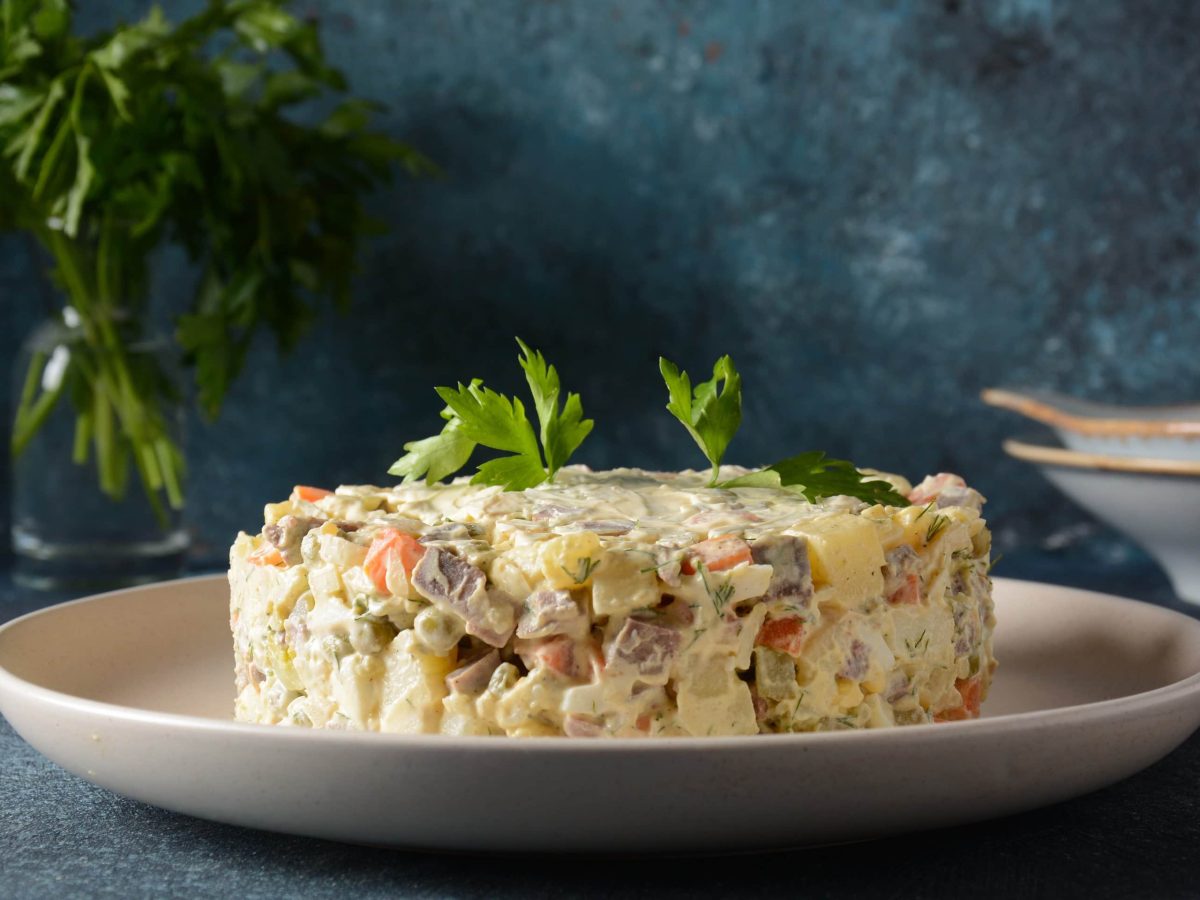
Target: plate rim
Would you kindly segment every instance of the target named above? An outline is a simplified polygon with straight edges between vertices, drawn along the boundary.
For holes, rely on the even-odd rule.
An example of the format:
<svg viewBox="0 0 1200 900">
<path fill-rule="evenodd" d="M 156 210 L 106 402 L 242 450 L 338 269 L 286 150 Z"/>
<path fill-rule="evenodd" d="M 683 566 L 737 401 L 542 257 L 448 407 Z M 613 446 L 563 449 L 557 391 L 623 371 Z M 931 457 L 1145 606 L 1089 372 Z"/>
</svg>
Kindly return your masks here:
<svg viewBox="0 0 1200 900">
<path fill-rule="evenodd" d="M 1022 727 L 1031 729 L 1054 724 L 1066 717 L 1088 720 L 1126 713 L 1145 713 L 1194 695 L 1200 698 L 1200 669 L 1184 678 L 1153 689 L 1092 702 L 999 715 L 980 719 L 942 723 L 930 728 L 889 728 L 805 733 L 703 737 L 611 738 L 600 740 L 565 740 L 551 736 L 507 740 L 491 737 L 344 731 L 281 727 L 152 710 L 89 699 L 49 688 L 19 677 L 4 666 L 0 658 L 0 698 L 21 696 L 88 716 L 194 732 L 258 734 L 263 739 L 298 742 L 327 741 L 344 745 L 389 748 L 392 753 L 412 749 L 453 748 L 456 752 L 517 753 L 552 747 L 554 753 L 621 753 L 633 750 L 654 753 L 714 749 L 743 750 L 784 745 L 837 744 L 863 745 L 870 741 L 913 743 L 948 740 L 951 734 L 983 736 Z M 29 620 L 73 606 L 180 584 L 224 580 L 227 575 L 215 572 L 100 593 L 34 610 L 0 625 L 0 640 Z M 1026 585 L 1144 607 L 1163 617 L 1200 632 L 1200 621 L 1185 613 L 1145 601 L 1064 585 L 1023 579 L 996 578 L 1005 584 Z"/>
</svg>

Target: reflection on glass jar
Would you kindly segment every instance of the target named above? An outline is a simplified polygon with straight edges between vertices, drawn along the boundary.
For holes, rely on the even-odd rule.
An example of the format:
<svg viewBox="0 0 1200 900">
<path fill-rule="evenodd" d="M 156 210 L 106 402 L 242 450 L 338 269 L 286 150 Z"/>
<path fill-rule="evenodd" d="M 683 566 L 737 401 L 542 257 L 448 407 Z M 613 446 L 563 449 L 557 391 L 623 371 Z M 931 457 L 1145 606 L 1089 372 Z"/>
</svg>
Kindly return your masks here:
<svg viewBox="0 0 1200 900">
<path fill-rule="evenodd" d="M 94 590 L 172 577 L 179 573 L 189 541 L 181 523 L 184 498 L 183 409 L 178 370 L 170 342 L 141 335 L 136 318 L 109 313 L 84 317 L 69 306 L 60 318 L 45 322 L 28 337 L 14 363 L 11 530 L 17 580 L 26 585 L 59 589 Z"/>
</svg>

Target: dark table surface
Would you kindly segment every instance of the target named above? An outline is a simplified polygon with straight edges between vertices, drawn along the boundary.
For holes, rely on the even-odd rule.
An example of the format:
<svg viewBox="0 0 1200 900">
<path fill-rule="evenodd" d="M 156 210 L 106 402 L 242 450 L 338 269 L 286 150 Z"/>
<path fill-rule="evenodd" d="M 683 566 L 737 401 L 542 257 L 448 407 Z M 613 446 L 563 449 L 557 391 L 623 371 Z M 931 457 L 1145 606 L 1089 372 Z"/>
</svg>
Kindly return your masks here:
<svg viewBox="0 0 1200 900">
<path fill-rule="evenodd" d="M 1200 733 L 1148 770 L 1102 791 L 1045 809 L 980 824 L 837 847 L 716 858 L 584 860 L 547 857 L 470 857 L 373 849 L 255 831 L 195 819 L 126 800 L 64 772 L 28 746 L 0 718 L 0 897 L 93 896 L 148 897 L 541 896 L 795 896 L 974 897 L 987 896 L 1200 897 Z M 1030 551 L 1004 560 L 1002 575 L 1104 590 L 1194 612 L 1175 599 L 1162 574 L 1143 559 L 1108 567 Z M 65 597 L 31 593 L 14 586 L 6 568 L 0 572 L 0 622 Z"/>
</svg>

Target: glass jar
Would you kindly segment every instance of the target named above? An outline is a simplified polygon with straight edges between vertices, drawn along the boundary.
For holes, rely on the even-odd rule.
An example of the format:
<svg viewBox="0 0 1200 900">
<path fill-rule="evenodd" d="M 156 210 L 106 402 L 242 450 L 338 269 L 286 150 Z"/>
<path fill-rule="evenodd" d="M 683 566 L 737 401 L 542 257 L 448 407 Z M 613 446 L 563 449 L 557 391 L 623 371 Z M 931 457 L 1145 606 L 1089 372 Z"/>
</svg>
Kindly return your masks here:
<svg viewBox="0 0 1200 900">
<path fill-rule="evenodd" d="M 24 342 L 14 364 L 11 531 L 15 580 L 27 586 L 58 590 L 93 591 L 175 577 L 180 573 L 189 541 L 182 524 L 184 411 L 178 363 L 168 340 L 142 337 L 135 323 L 119 315 L 85 321 L 68 306 L 61 317 L 42 323 Z"/>
</svg>

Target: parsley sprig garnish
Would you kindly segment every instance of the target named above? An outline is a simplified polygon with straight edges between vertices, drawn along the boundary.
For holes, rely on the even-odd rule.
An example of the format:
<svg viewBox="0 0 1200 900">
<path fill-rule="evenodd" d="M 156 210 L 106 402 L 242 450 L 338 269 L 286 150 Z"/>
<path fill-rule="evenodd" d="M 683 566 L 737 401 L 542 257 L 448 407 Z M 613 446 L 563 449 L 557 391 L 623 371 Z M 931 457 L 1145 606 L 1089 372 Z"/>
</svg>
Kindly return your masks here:
<svg viewBox="0 0 1200 900">
<path fill-rule="evenodd" d="M 786 489 L 802 494 L 810 503 L 826 497 L 842 495 L 855 497 L 866 502 L 908 507 L 909 501 L 888 482 L 863 475 L 851 462 L 827 457 L 823 451 L 811 451 L 789 457 L 742 476 L 722 481 L 719 474 L 721 461 L 741 422 L 741 378 L 731 358 L 725 354 L 713 365 L 713 379 L 692 386 L 688 374 L 664 358 L 660 358 L 660 371 L 668 389 L 669 400 L 667 408 L 686 428 L 713 466 L 709 486 L 722 488 L 745 487 L 769 487 Z"/>
<path fill-rule="evenodd" d="M 592 430 L 593 420 L 584 419 L 579 395 L 567 392 L 564 402 L 558 372 L 545 358 L 518 338 L 521 354 L 519 359 L 532 395 L 540 429 L 536 434 L 520 399 L 504 395 L 487 388 L 479 378 L 468 383 L 434 389 L 447 406 L 440 413 L 446 424 L 438 435 L 403 445 L 406 452 L 389 470 L 390 474 L 403 476 L 406 482 L 422 479 L 429 485 L 451 475 L 466 466 L 478 445 L 508 454 L 481 463 L 470 483 L 501 486 L 508 490 L 523 490 L 551 480 Z"/>
<path fill-rule="evenodd" d="M 889 483 L 863 474 L 849 461 L 831 458 L 821 451 L 809 451 L 782 460 L 746 475 L 720 482 L 718 487 L 775 487 L 787 489 L 801 494 L 811 502 L 833 496 L 851 496 L 869 503 L 904 507 L 911 503 Z"/>
<path fill-rule="evenodd" d="M 592 430 L 593 420 L 584 419 L 579 395 L 563 392 L 556 368 L 519 338 L 519 362 L 526 375 L 539 425 L 536 433 L 520 399 L 495 392 L 476 379 L 465 385 L 435 388 L 446 405 L 440 414 L 445 423 L 439 434 L 403 445 L 407 452 L 388 470 L 408 482 L 422 479 L 428 484 L 436 483 L 464 468 L 479 445 L 508 454 L 482 463 L 470 481 L 475 484 L 499 485 L 508 490 L 523 490 L 551 480 Z M 873 504 L 908 506 L 910 502 L 888 482 L 865 474 L 848 461 L 830 458 L 820 451 L 802 453 L 726 481 L 720 479 L 720 464 L 742 421 L 741 375 L 728 354 L 715 361 L 712 379 L 693 384 L 687 372 L 663 357 L 658 363 L 668 390 L 668 411 L 682 423 L 712 466 L 710 488 L 763 487 L 790 490 L 813 502 L 829 496 L 851 496 Z M 642 571 L 660 569 L 665 563 Z"/>
<path fill-rule="evenodd" d="M 661 356 L 658 365 L 669 392 L 667 408 L 685 427 L 712 465 L 711 486 L 715 486 L 719 479 L 719 467 L 728 445 L 741 424 L 741 379 L 731 358 L 727 354 L 717 360 L 713 368 L 713 379 L 696 384 L 693 389 L 688 373 Z"/>
</svg>

